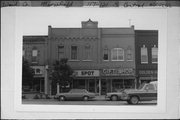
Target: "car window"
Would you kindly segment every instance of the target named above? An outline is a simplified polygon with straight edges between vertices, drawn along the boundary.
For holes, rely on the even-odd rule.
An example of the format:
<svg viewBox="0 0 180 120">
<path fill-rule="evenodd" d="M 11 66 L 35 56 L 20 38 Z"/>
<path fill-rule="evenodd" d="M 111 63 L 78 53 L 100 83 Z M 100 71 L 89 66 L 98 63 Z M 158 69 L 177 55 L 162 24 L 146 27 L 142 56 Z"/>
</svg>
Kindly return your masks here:
<svg viewBox="0 0 180 120">
<path fill-rule="evenodd" d="M 148 84 L 145 89 L 150 90 L 155 90 L 154 85 L 152 84 Z"/>
</svg>

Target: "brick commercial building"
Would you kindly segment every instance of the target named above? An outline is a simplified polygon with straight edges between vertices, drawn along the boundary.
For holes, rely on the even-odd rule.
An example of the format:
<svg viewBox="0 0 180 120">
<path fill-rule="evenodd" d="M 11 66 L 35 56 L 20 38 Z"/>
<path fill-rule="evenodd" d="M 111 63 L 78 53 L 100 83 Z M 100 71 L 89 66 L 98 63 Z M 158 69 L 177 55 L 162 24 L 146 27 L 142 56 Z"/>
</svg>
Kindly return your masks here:
<svg viewBox="0 0 180 120">
<path fill-rule="evenodd" d="M 55 28 L 48 26 L 48 36 L 24 36 L 23 40 L 23 44 L 24 52 L 28 51 L 33 53 L 27 58 L 35 69 L 42 67 L 41 68 L 44 78 L 40 83 L 40 85 L 46 94 L 56 94 L 55 90 L 57 85 L 53 85 L 50 78 L 53 65 L 56 60 L 60 60 L 62 58 L 68 58 L 68 63 L 74 71 L 73 83 L 72 88 L 84 88 L 91 92 L 94 92 L 100 95 L 120 89 L 127 88 L 136 88 L 137 84 L 138 78 L 136 74 L 135 43 L 135 33 L 134 26 L 129 27 L 125 28 L 98 28 L 98 21 L 91 21 L 90 19 L 87 21 L 82 21 L 82 28 Z M 32 59 L 36 60 L 36 63 L 33 62 Z M 32 58 L 36 56 L 36 58 Z"/>
<path fill-rule="evenodd" d="M 135 33 L 135 40 L 136 58 L 136 74 L 138 78 L 137 86 L 138 84 L 138 86 L 144 82 L 157 81 L 157 77 L 158 71 L 157 73 L 158 67 L 158 32 L 157 30 L 136 30 Z"/>
</svg>

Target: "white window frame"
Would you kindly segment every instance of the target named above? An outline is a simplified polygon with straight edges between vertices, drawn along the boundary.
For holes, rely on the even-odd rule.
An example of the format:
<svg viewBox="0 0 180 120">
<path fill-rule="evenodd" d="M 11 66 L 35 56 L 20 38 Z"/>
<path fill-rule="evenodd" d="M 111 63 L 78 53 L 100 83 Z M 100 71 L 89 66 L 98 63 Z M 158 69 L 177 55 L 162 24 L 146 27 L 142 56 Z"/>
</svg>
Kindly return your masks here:
<svg viewBox="0 0 180 120">
<path fill-rule="evenodd" d="M 111 60 L 114 61 L 124 61 L 124 49 L 122 48 L 113 48 L 111 51 Z M 121 60 L 118 59 L 118 51 L 121 50 L 123 51 L 123 59 Z M 113 50 L 117 50 L 117 60 L 114 60 L 113 57 Z"/>
<path fill-rule="evenodd" d="M 151 53 L 152 57 L 151 58 L 152 63 L 153 63 L 157 64 L 158 62 L 158 49 L 156 45 L 154 45 L 151 50 L 152 50 Z M 153 49 L 157 49 L 157 61 L 155 62 L 152 61 L 153 57 Z"/>
<path fill-rule="evenodd" d="M 142 62 L 142 58 L 141 59 L 141 64 L 148 64 L 148 50 L 146 46 L 144 44 L 143 47 L 142 47 L 141 46 L 140 53 L 141 53 L 140 56 L 142 57 L 142 48 L 144 49 L 146 48 L 147 52 L 147 62 L 145 61 L 146 62 Z"/>
</svg>

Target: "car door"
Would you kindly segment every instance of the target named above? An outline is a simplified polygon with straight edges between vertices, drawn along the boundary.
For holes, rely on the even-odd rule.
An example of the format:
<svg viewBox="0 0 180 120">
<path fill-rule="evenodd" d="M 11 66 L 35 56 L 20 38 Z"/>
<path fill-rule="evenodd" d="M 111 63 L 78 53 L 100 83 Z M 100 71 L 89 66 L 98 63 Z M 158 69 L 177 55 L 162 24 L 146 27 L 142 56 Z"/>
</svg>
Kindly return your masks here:
<svg viewBox="0 0 180 120">
<path fill-rule="evenodd" d="M 145 87 L 146 95 L 146 100 L 157 100 L 157 90 L 155 85 L 153 84 L 149 84 Z"/>
</svg>

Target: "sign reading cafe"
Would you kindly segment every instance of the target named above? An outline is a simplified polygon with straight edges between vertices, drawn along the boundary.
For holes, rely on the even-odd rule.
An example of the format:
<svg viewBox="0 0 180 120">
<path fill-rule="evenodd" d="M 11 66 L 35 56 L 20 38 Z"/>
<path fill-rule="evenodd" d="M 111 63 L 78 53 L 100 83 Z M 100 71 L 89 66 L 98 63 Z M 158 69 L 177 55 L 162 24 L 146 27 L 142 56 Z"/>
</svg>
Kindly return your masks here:
<svg viewBox="0 0 180 120">
<path fill-rule="evenodd" d="M 103 69 L 102 73 L 104 74 L 102 75 L 109 76 L 122 76 L 120 75 L 124 76 L 131 75 L 135 75 L 135 72 L 133 68 L 120 68 L 118 69 Z"/>
</svg>

